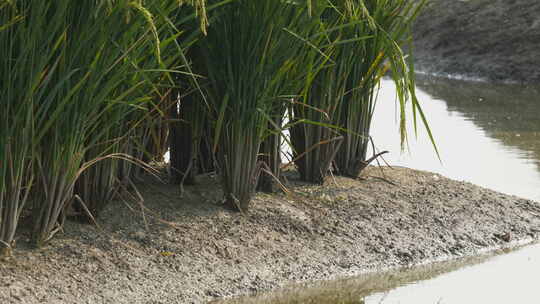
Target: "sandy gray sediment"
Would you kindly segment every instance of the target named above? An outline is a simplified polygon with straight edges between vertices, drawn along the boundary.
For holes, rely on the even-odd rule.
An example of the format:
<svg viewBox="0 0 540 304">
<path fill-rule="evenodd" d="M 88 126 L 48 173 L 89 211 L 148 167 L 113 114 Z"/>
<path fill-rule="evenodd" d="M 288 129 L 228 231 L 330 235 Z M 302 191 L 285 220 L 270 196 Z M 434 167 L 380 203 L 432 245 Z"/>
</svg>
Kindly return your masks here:
<svg viewBox="0 0 540 304">
<path fill-rule="evenodd" d="M 248 215 L 242 215 L 224 209 L 219 203 L 220 193 L 217 181 L 211 176 L 203 177 L 200 186 L 187 187 L 181 199 L 177 188 L 150 180 L 140 187 L 147 209 L 143 218 L 139 204 L 118 202 L 106 210 L 99 222 L 100 228 L 69 223 L 64 234 L 58 236 L 48 247 L 38 250 L 26 249 L 25 234 L 20 235 L 14 258 L 0 263 L 0 303 L 203 303 L 218 298 L 271 290 L 292 283 L 344 277 L 368 271 L 418 264 L 430 260 L 450 259 L 538 238 L 540 234 L 540 203 L 502 194 L 463 182 L 454 181 L 436 174 L 402 168 L 384 169 L 384 178 L 393 183 L 382 180 L 379 168 L 369 168 L 361 181 L 338 177 L 329 179 L 324 186 L 313 186 L 290 180 L 290 194 L 258 194 Z"/>
</svg>

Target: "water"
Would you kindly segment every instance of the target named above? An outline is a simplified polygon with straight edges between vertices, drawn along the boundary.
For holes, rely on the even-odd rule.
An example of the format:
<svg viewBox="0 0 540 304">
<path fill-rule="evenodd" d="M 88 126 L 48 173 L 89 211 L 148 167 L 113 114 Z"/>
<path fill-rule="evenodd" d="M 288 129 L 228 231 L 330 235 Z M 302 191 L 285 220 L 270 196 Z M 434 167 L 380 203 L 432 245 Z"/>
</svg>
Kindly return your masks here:
<svg viewBox="0 0 540 304">
<path fill-rule="evenodd" d="M 451 304 L 456 303 L 518 303 L 522 304 L 531 303 L 539 303 L 538 289 L 539 285 L 538 276 L 540 272 L 540 245 L 534 245 L 503 255 L 499 255 L 479 264 L 469 265 L 454 271 L 443 274 L 429 280 L 413 281 L 389 291 L 376 293 L 364 298 L 365 303 L 405 304 L 410 303 Z"/>
<path fill-rule="evenodd" d="M 540 87 L 527 87 L 515 85 L 496 85 L 458 80 L 434 79 L 418 76 L 418 97 L 426 114 L 435 137 L 441 158 L 437 157 L 423 127 L 419 126 L 418 138 L 413 135 L 412 120 L 408 122 L 409 132 L 408 149 L 401 154 L 396 113 L 394 85 L 388 80 L 383 81 L 375 114 L 372 134 L 378 149 L 392 152 L 385 158 L 390 164 L 437 172 L 454 179 L 467 181 L 502 192 L 540 201 Z M 472 259 L 426 266 L 409 270 L 363 276 L 355 279 L 323 283 L 317 286 L 261 296 L 256 299 L 247 299 L 245 303 L 398 303 L 430 304 L 439 303 L 451 304 L 472 303 L 540 303 L 538 276 L 540 272 L 540 243 L 520 249 Z"/>
<path fill-rule="evenodd" d="M 374 118 L 372 135 L 378 148 L 382 150 L 388 150 L 392 153 L 386 159 L 392 164 L 436 172 L 457 180 L 464 180 L 505 193 L 540 201 L 540 87 L 530 88 L 513 85 L 495 85 L 444 79 L 432 79 L 421 77 L 418 80 L 418 98 L 426 114 L 440 152 L 441 160 L 436 155 L 423 127 L 419 126 L 418 138 L 414 136 L 412 118 L 408 122 L 409 135 L 408 150 L 401 154 L 394 107 L 395 103 L 393 84 L 389 81 L 383 82 Z"/>
</svg>

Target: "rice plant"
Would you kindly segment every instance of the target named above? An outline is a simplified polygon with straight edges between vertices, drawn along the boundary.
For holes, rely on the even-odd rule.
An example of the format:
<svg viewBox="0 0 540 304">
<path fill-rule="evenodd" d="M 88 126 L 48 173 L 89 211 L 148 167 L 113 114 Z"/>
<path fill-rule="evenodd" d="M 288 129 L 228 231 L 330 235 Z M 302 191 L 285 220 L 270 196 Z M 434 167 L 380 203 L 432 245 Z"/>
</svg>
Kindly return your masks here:
<svg viewBox="0 0 540 304">
<path fill-rule="evenodd" d="M 88 221 L 98 216 L 100 211 L 111 201 L 116 193 L 128 188 L 143 170 L 137 163 L 148 162 L 161 159 L 167 147 L 167 128 L 165 117 L 170 106 L 170 95 L 175 84 L 173 74 L 181 72 L 183 64 L 181 59 L 184 45 L 190 42 L 180 34 L 179 28 L 185 20 L 196 19 L 192 9 L 182 7 L 175 1 L 154 1 L 146 3 L 146 7 L 137 8 L 138 12 L 144 14 L 133 20 L 123 28 L 116 27 L 116 31 L 134 30 L 133 35 L 121 36 L 115 41 L 118 47 L 108 52 L 113 66 L 120 58 L 124 62 L 110 70 L 113 77 L 119 77 L 117 82 L 111 82 L 107 79 L 101 92 L 110 92 L 109 96 L 103 95 L 106 108 L 98 119 L 101 127 L 98 131 L 87 135 L 91 142 L 85 143 L 85 162 L 93 164 L 81 172 L 76 182 L 76 198 L 75 205 L 79 218 Z M 105 86 L 112 85 L 110 90 Z M 148 15 L 153 11 L 156 15 Z"/>
<path fill-rule="evenodd" d="M 1 7 L 4 20 L 8 20 L 17 15 L 18 21 L 1 33 L 2 50 L 4 55 L 1 61 L 2 73 L 5 77 L 2 83 L 2 109 L 2 122 L 6 124 L 2 129 L 2 138 L 0 142 L 2 167 L 1 185 L 2 207 L 3 245 L 9 248 L 26 199 L 37 197 L 33 192 L 43 179 L 41 163 L 35 157 L 55 139 L 43 136 L 51 129 L 52 124 L 62 112 L 62 108 L 45 114 L 51 102 L 62 92 L 69 96 L 69 91 L 63 89 L 62 85 L 70 82 L 70 72 L 59 76 L 62 71 L 63 44 L 68 38 L 64 22 L 60 21 L 68 10 L 65 4 L 53 4 L 46 2 L 16 1 L 3 1 Z M 61 196 L 55 189 L 48 189 L 41 197 L 56 197 Z M 73 160 L 81 157 L 73 154 Z M 62 132 L 58 129 L 57 134 Z"/>
<path fill-rule="evenodd" d="M 147 132 L 149 112 L 156 108 L 163 95 L 173 83 L 167 75 L 173 73 L 182 49 L 178 41 L 179 31 L 175 16 L 184 9 L 182 2 L 174 0 L 141 2 L 124 0 L 112 1 L 43 1 L 20 0 L 0 2 L 2 30 L 0 40 L 3 56 L 0 65 L 5 80 L 1 83 L 2 103 L 2 126 L 0 134 L 0 234 L 3 251 L 9 250 L 25 201 L 31 200 L 34 242 L 39 246 L 47 242 L 61 228 L 68 208 L 73 202 L 78 202 L 79 211 L 98 213 L 117 190 L 119 180 L 129 178 L 132 156 L 145 149 L 139 147 L 148 142 L 141 134 Z M 190 1 L 199 13 L 205 13 L 204 1 Z M 194 12 L 188 19 L 195 19 Z"/>
<path fill-rule="evenodd" d="M 364 35 L 353 37 L 350 41 L 343 37 L 342 32 L 357 25 L 351 22 L 342 14 L 338 10 L 337 6 L 319 2 L 315 10 L 316 16 L 320 21 L 320 29 L 314 36 L 324 38 L 316 40 L 316 48 L 311 53 L 323 52 L 327 57 L 326 64 L 318 71 L 311 74 L 312 79 L 306 83 L 304 98 L 290 105 L 289 110 L 292 117 L 292 124 L 290 130 L 294 161 L 299 172 L 301 180 L 316 183 L 323 183 L 343 140 L 343 136 L 338 132 L 338 128 L 335 124 L 335 118 L 339 113 L 341 100 L 335 97 L 345 94 L 346 89 L 343 79 L 346 78 L 348 66 L 340 52 L 343 45 L 371 38 Z"/>
<path fill-rule="evenodd" d="M 377 91 L 381 79 L 388 70 L 397 87 L 397 96 L 400 112 L 400 131 L 402 135 L 402 142 L 405 142 L 405 123 L 404 106 L 410 101 L 414 113 L 419 113 L 428 131 L 427 124 L 415 97 L 414 72 L 412 65 L 407 59 L 402 47 L 410 38 L 411 25 L 418 13 L 424 5 L 426 1 L 382 0 L 366 0 L 356 4 L 352 3 L 344 7 L 339 12 L 357 26 L 344 28 L 341 39 L 350 40 L 360 36 L 365 36 L 371 38 L 344 44 L 339 47 L 339 63 L 345 69 L 340 72 L 345 90 L 334 97 L 340 101 L 339 115 L 335 119 L 334 124 L 339 127 L 344 138 L 343 145 L 337 153 L 335 161 L 337 170 L 340 174 L 356 178 L 368 164 L 367 152 L 370 141 L 370 127 L 376 103 Z"/>
<path fill-rule="evenodd" d="M 170 163 L 171 181 L 175 184 L 196 184 L 196 174 L 209 170 L 208 163 L 212 164 L 214 160 L 210 155 L 206 157 L 201 156 L 201 147 L 204 143 L 204 134 L 208 126 L 207 113 L 208 107 L 199 83 L 201 77 L 205 77 L 201 75 L 187 74 L 189 75 L 180 75 L 176 78 L 177 86 L 178 87 L 173 95 L 172 105 L 169 109 L 170 155 Z M 196 41 L 186 50 L 186 62 L 190 71 L 195 67 L 200 66 L 201 52 Z M 195 28 L 192 24 L 191 28 Z M 215 6 L 209 8 L 210 10 Z"/>
<path fill-rule="evenodd" d="M 381 78 L 389 69 L 397 87 L 397 97 L 401 114 L 400 131 L 405 142 L 405 117 L 404 106 L 410 101 L 415 113 L 419 113 L 427 128 L 427 124 L 414 94 L 414 71 L 401 47 L 410 37 L 410 25 L 426 1 L 417 2 L 402 0 L 336 0 L 318 4 L 322 11 L 320 19 L 326 29 L 320 34 L 325 34 L 327 38 L 326 44 L 319 47 L 332 58 L 329 67 L 319 73 L 310 88 L 306 102 L 308 106 L 295 105 L 292 110 L 295 121 L 307 120 L 313 122 L 295 125 L 291 130 L 291 139 L 296 157 L 296 164 L 303 180 L 322 183 L 334 163 L 338 173 L 355 178 L 367 164 L 366 159 L 367 148 L 370 141 L 369 130 L 376 101 L 376 91 Z"/>
<path fill-rule="evenodd" d="M 257 190 L 271 193 L 275 191 L 277 183 L 282 183 L 281 178 L 281 168 L 282 166 L 281 157 L 282 135 L 280 131 L 270 131 L 270 134 L 262 141 L 259 153 L 259 161 L 264 164 L 264 168 L 262 168 L 262 172 L 257 185 Z M 282 106 L 278 106 L 272 113 L 272 121 L 268 126 L 268 130 L 272 130 L 276 129 L 276 126 L 281 127 L 284 123 L 284 117 L 286 108 Z"/>
<path fill-rule="evenodd" d="M 171 179 L 174 184 L 185 184 L 192 185 L 196 183 L 196 176 L 199 171 L 197 160 L 198 158 L 200 142 L 202 134 L 202 123 L 204 120 L 204 111 L 200 109 L 202 105 L 200 100 L 196 97 L 197 92 L 179 98 L 175 96 L 175 102 L 169 111 L 171 120 L 170 123 L 170 161 Z"/>
<path fill-rule="evenodd" d="M 325 69 L 317 73 L 308 87 L 309 91 L 301 102 L 294 103 L 290 107 L 290 113 L 292 113 L 292 125 L 290 129 L 291 141 L 294 159 L 302 180 L 314 183 L 322 183 L 342 142 L 343 138 L 336 130 L 332 124 L 338 107 L 335 95 L 344 90 L 343 84 L 337 79 L 341 77 L 340 70 L 333 67 L 326 67 Z M 329 54 L 329 49 L 324 51 Z"/>
<path fill-rule="evenodd" d="M 43 193 L 43 199 L 34 198 L 34 240 L 38 246 L 44 244 L 62 227 L 66 208 L 73 200 L 75 184 L 81 175 L 92 163 L 95 159 L 89 159 L 90 148 L 100 149 L 104 137 L 121 119 L 122 115 L 111 115 L 116 105 L 136 105 L 140 100 L 124 100 L 128 92 L 135 92 L 138 87 L 130 87 L 125 75 L 133 75 L 131 64 L 119 64 L 124 60 L 133 61 L 132 53 L 127 52 L 131 43 L 141 36 L 139 30 L 131 27 L 123 18 L 133 18 L 131 21 L 143 25 L 133 14 L 144 14 L 144 9 L 127 2 L 117 2 L 111 7 L 98 7 L 95 3 L 87 2 L 74 5 L 66 1 L 52 3 L 43 9 L 40 18 L 50 18 L 60 24 L 61 33 L 64 37 L 60 36 L 60 48 L 56 73 L 51 75 L 52 81 L 58 90 L 53 92 L 49 91 L 47 97 L 40 100 L 38 111 L 37 125 L 45 125 L 37 136 L 36 167 L 40 182 L 38 190 Z M 96 174 L 89 176 L 91 182 L 80 182 L 80 190 L 83 197 L 88 197 L 81 188 L 93 185 L 98 186 L 92 178 L 97 178 Z M 153 35 L 143 33 L 149 42 Z M 45 25 L 42 35 L 46 35 L 48 29 Z M 121 33 L 125 34 L 122 38 L 113 37 Z M 137 46 L 144 48 L 145 44 Z M 36 6 L 32 2 L 32 9 Z M 102 30 L 109 27 L 109 31 Z"/>
<path fill-rule="evenodd" d="M 201 56 L 204 61 L 200 73 L 208 78 L 204 86 L 210 110 L 209 115 L 213 130 L 212 145 L 217 158 L 218 170 L 221 176 L 226 204 L 236 210 L 247 211 L 263 165 L 259 160 L 259 153 L 262 141 L 267 134 L 269 122 L 272 121 L 273 109 L 281 103 L 285 105 L 286 96 L 299 91 L 297 78 L 299 58 L 303 58 L 301 51 L 307 48 L 303 41 L 291 33 L 297 30 L 312 30 L 305 6 L 278 0 L 266 0 L 258 1 L 238 0 L 230 3 L 210 15 L 211 24 L 208 31 L 208 35 L 201 43 Z"/>
<path fill-rule="evenodd" d="M 106 205 L 132 185 L 142 171 L 136 164 L 160 159 L 170 142 L 173 179 L 180 183 L 193 183 L 198 171 L 217 170 L 221 178 L 227 207 L 246 212 L 256 187 L 270 192 L 280 176 L 280 152 L 283 128 L 289 128 L 295 161 L 303 180 L 322 182 L 334 162 L 340 174 L 356 176 L 366 163 L 366 150 L 378 83 L 388 67 L 397 86 L 403 137 L 405 105 L 409 101 L 425 123 L 425 118 L 414 97 L 414 72 L 400 46 L 408 38 L 408 27 L 425 1 L 387 0 L 320 0 L 316 1 L 238 0 L 206 1 L 200 0 L 118 0 L 76 1 L 0 0 L 0 71 L 4 78 L 0 85 L 0 254 L 9 254 L 21 215 L 31 213 L 33 241 L 39 246 L 50 240 L 62 227 L 67 214 L 72 212 L 83 221 L 92 222 Z M 284 127 L 286 112 L 292 117 Z"/>
<path fill-rule="evenodd" d="M 23 39 L 36 38 L 28 35 L 28 31 L 20 27 L 24 19 L 20 8 L 9 2 L 3 0 L 0 4 L 0 51 L 3 55 L 0 61 L 0 72 L 3 76 L 0 82 L 1 103 L 0 120 L 0 256 L 10 254 L 19 220 L 29 194 L 34 179 L 30 157 L 33 148 L 31 139 L 34 137 L 35 131 L 33 127 L 33 94 L 43 88 L 39 84 L 44 82 L 43 78 L 49 58 L 41 57 L 37 44 L 35 50 L 23 50 L 16 48 L 18 42 Z M 23 63 L 34 62 L 33 66 Z M 18 60 L 9 60 L 5 58 L 12 58 Z"/>
</svg>

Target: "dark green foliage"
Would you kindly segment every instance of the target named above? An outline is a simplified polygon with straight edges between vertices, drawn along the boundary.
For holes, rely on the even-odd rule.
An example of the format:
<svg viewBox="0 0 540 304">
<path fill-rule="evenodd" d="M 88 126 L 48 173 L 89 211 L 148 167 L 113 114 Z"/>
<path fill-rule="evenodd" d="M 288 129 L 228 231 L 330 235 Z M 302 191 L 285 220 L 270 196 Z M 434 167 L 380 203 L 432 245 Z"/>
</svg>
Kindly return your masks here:
<svg viewBox="0 0 540 304">
<path fill-rule="evenodd" d="M 142 155 L 148 141 L 149 117 L 159 104 L 147 96 L 162 96 L 170 72 L 163 67 L 175 68 L 171 65 L 181 53 L 181 47 L 176 43 L 178 34 L 170 20 L 179 9 L 179 1 L 147 1 L 144 6 L 136 1 L 44 1 L 19 0 L 0 2 L 0 47 L 3 55 L 0 64 L 3 80 L 0 85 L 2 104 L 0 136 L 0 243 L 3 248 L 10 248 L 20 215 L 27 199 L 31 201 L 34 242 L 39 246 L 48 241 L 62 226 L 68 206 L 75 202 L 81 217 L 88 216 L 88 209 L 95 217 L 119 189 L 120 181 L 127 182 L 134 171 L 130 169 L 131 163 L 144 159 Z"/>
<path fill-rule="evenodd" d="M 291 140 L 295 154 L 297 166 L 303 180 L 322 183 L 334 162 L 336 172 L 351 177 L 356 177 L 367 164 L 366 156 L 370 138 L 371 121 L 376 103 L 378 84 L 388 70 L 396 85 L 400 112 L 400 131 L 405 142 L 405 105 L 410 102 L 414 112 L 418 112 L 427 126 L 414 94 L 414 70 L 400 47 L 410 36 L 410 26 L 425 1 L 416 2 L 401 0 L 366 1 L 336 0 L 326 7 L 320 1 L 318 6 L 322 27 L 321 35 L 325 35 L 326 39 L 321 41 L 320 50 L 329 56 L 327 67 L 315 75 L 306 95 L 305 104 L 297 103 L 292 108 L 294 125 L 291 129 Z"/>
<path fill-rule="evenodd" d="M 231 208 L 246 212 L 263 166 L 258 157 L 261 145 L 269 130 L 270 121 L 278 120 L 285 107 L 285 97 L 299 91 L 299 87 L 303 84 L 299 79 L 299 65 L 303 50 L 309 49 L 304 42 L 289 31 L 310 31 L 311 24 L 305 7 L 277 0 L 265 0 L 259 1 L 239 0 L 231 3 L 216 11 L 212 16 L 212 25 L 208 31 L 208 35 L 201 43 L 201 55 L 204 60 L 204 66 L 199 73 L 208 76 L 205 93 L 209 107 L 209 116 L 213 130 L 212 145 L 217 157 L 218 170 L 221 176 L 227 204 Z M 279 132 L 280 126 L 274 126 L 274 132 Z"/>
<path fill-rule="evenodd" d="M 414 19 L 423 5 L 424 1 L 417 2 L 388 0 L 379 1 L 372 0 L 363 2 L 364 6 L 358 5 L 350 6 L 345 16 L 348 22 L 357 23 L 354 27 L 345 28 L 340 32 L 341 38 L 352 43 L 343 44 L 338 47 L 337 54 L 339 64 L 342 68 L 335 73 L 342 76 L 341 80 L 345 89 L 334 97 L 340 101 L 339 113 L 334 120 L 334 124 L 340 128 L 340 132 L 344 137 L 343 145 L 336 155 L 335 163 L 339 174 L 356 178 L 367 164 L 367 152 L 370 141 L 370 129 L 372 118 L 376 104 L 377 92 L 381 77 L 389 70 L 397 88 L 397 98 L 401 112 L 401 130 L 404 141 L 404 106 L 409 101 L 414 109 L 419 109 L 414 92 L 414 76 L 410 73 L 414 70 L 409 65 L 401 48 L 404 43 L 410 38 L 410 28 Z M 353 41 L 357 37 L 369 37 L 369 39 Z"/>
</svg>

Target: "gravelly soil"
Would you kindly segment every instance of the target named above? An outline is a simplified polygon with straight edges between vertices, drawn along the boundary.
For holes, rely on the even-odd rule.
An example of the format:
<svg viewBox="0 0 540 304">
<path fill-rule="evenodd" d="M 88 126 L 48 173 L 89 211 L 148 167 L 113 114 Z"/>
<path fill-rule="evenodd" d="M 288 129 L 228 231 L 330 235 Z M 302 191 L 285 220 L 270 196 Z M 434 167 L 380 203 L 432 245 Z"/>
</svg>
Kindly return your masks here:
<svg viewBox="0 0 540 304">
<path fill-rule="evenodd" d="M 415 58 L 419 69 L 429 73 L 450 74 L 501 82 L 508 81 L 526 83 L 540 83 L 540 57 L 538 53 L 540 46 L 540 1 L 536 0 L 430 0 L 430 5 L 419 17 L 414 28 L 415 44 Z"/>
<path fill-rule="evenodd" d="M 368 168 L 361 180 L 341 178 L 329 179 L 324 186 L 313 186 L 290 180 L 290 194 L 258 194 L 248 216 L 226 210 L 219 203 L 221 195 L 216 179 L 207 175 L 199 186 L 187 187 L 181 199 L 178 189 L 151 180 L 140 187 L 147 211 L 141 216 L 141 204 L 117 202 L 107 209 L 99 221 L 100 228 L 68 223 L 64 234 L 58 236 L 48 247 L 38 250 L 26 249 L 25 234 L 21 233 L 14 258 L 0 263 L 0 303 L 202 303 L 226 296 L 233 296 L 274 289 L 295 282 L 332 279 L 367 272 L 471 255 L 483 251 L 513 245 L 519 241 L 539 239 L 540 231 L 540 204 L 445 178 L 436 174 L 401 168 L 388 169 Z"/>
</svg>

